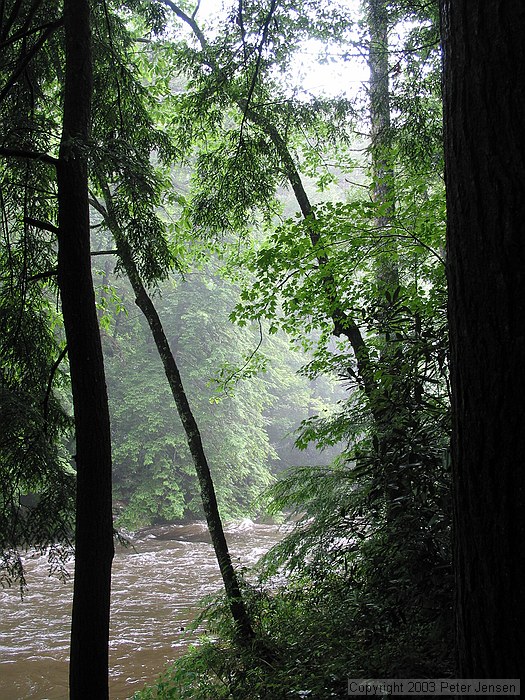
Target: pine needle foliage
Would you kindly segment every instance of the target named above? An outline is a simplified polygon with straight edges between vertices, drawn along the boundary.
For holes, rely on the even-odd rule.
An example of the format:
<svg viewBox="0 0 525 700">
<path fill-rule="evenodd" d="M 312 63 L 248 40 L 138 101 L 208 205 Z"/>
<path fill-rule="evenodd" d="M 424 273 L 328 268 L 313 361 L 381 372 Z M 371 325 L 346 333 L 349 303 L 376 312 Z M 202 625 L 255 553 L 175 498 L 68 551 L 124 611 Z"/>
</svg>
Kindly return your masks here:
<svg viewBox="0 0 525 700">
<path fill-rule="evenodd" d="M 2 451 L 0 461 L 0 543 L 3 553 L 2 584 L 19 580 L 24 585 L 21 550 L 33 546 L 51 552 L 51 567 L 58 565 L 65 550 L 54 549 L 60 542 L 67 547 L 72 534 L 72 516 L 74 497 L 74 464 L 64 456 L 71 429 L 64 346 L 56 283 L 57 253 L 57 193 L 55 168 L 61 131 L 64 77 L 64 46 L 60 3 L 5 2 L 1 4 L 0 29 L 0 218 L 0 320 L 2 335 L 0 346 Z M 141 13 L 142 26 L 150 20 L 149 32 L 159 30 L 160 14 L 145 3 L 108 3 L 93 3 L 92 19 L 95 78 L 91 136 L 88 155 L 93 202 L 98 197 L 97 179 L 102 173 L 114 188 L 120 221 L 143 279 L 153 287 L 175 265 L 175 255 L 167 240 L 166 222 L 161 218 L 162 203 L 169 198 L 168 164 L 176 155 L 169 137 L 154 126 L 150 112 L 154 99 L 145 89 L 134 60 L 136 37 L 127 25 L 131 10 Z"/>
</svg>

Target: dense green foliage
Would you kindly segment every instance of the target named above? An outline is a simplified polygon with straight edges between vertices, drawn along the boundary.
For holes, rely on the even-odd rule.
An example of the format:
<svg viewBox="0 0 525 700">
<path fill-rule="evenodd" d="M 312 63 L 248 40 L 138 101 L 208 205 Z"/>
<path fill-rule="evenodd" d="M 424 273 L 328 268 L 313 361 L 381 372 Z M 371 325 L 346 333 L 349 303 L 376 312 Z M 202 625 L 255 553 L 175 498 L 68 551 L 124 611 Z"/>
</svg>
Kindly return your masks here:
<svg viewBox="0 0 525 700">
<path fill-rule="evenodd" d="M 46 549 L 49 545 L 52 568 L 58 555 L 54 543 L 68 543 L 72 535 L 74 480 L 74 461 L 66 456 L 76 450 L 69 440 L 71 406 L 67 393 L 67 353 L 58 305 L 57 272 L 58 199 L 56 169 L 63 104 L 64 35 L 61 3 L 38 4 L 10 2 L 1 4 L 1 81 L 0 118 L 2 138 L 0 145 L 1 212 L 0 273 L 2 340 L 1 350 L 2 388 L 2 432 L 5 439 L 0 472 L 2 508 L 0 536 L 7 580 L 24 577 L 18 548 L 35 545 Z M 94 68 L 95 79 L 90 154 L 92 196 L 96 198 L 99 177 L 119 182 L 117 201 L 120 221 L 142 275 L 149 284 L 166 275 L 175 258 L 167 243 L 165 226 L 155 212 L 161 200 L 162 178 L 149 162 L 154 148 L 159 161 L 175 156 L 169 140 L 154 128 L 147 108 L 153 101 L 144 90 L 132 60 L 133 41 L 123 19 L 105 3 L 94 7 L 93 20 Z M 152 19 L 147 11 L 143 22 Z M 138 12 L 141 4 L 131 3 Z"/>
<path fill-rule="evenodd" d="M 74 495 L 73 473 L 62 445 L 71 431 L 71 422 L 61 403 L 57 389 L 67 384 L 65 375 L 54 360 L 61 354 L 60 344 L 48 322 L 48 318 L 54 318 L 52 290 L 36 281 L 23 286 L 21 267 L 29 262 L 23 259 L 33 242 L 26 236 L 19 236 L 12 230 L 6 233 L 9 271 L 0 288 L 0 332 L 2 339 L 2 364 L 0 372 L 0 404 L 1 426 L 0 449 L 0 545 L 3 556 L 0 571 L 0 582 L 25 581 L 17 547 L 36 546 L 48 552 L 51 566 L 55 569 L 68 552 L 72 531 L 72 515 Z M 5 258 L 3 268 L 7 267 Z"/>
<path fill-rule="evenodd" d="M 441 170 L 439 72 L 435 3 L 378 3 L 387 14 L 390 104 L 387 129 L 370 141 L 369 93 L 340 98 L 306 95 L 291 81 L 296 51 L 303 41 L 316 39 L 342 59 L 370 50 L 371 15 L 330 4 L 272 2 L 233 4 L 223 19 L 200 26 L 199 9 L 170 2 L 94 6 L 95 91 L 90 192 L 98 251 L 114 247 L 107 219 L 109 193 L 118 232 L 130 246 L 133 262 L 159 309 L 208 450 L 222 513 L 227 517 L 260 512 L 264 488 L 271 512 L 295 515 L 292 533 L 259 564 L 257 583 L 244 585 L 256 638 L 252 649 L 239 650 L 226 604 L 218 599 L 205 613 L 211 634 L 140 698 L 237 698 L 346 697 L 346 677 L 445 677 L 450 671 L 451 605 L 446 302 L 444 264 L 444 198 Z M 2 540 L 15 551 L 21 540 L 31 544 L 32 519 L 19 515 L 18 493 L 38 490 L 45 514 L 55 507 L 43 544 L 65 536 L 67 518 L 54 527 L 57 514 L 67 509 L 71 480 L 62 455 L 68 420 L 58 396 L 68 381 L 56 362 L 62 347 L 59 315 L 53 310 L 55 187 L 46 164 L 34 159 L 9 164 L 10 190 L 3 160 L 2 177 L 2 407 L 10 426 L 0 466 L 6 519 L 1 535 L 15 525 L 15 538 Z M 197 485 L 187 447 L 157 353 L 143 319 L 136 314 L 122 264 L 105 261 L 97 290 L 113 422 L 116 504 L 120 524 L 130 528 L 201 515 Z M 7 134 L 4 146 L 53 152 L 59 119 L 37 96 L 39 128 L 22 126 L 28 105 L 2 105 Z M 62 51 L 59 38 L 48 44 L 34 80 L 46 98 L 60 94 L 61 82 L 52 59 Z M 49 500 L 49 486 L 59 484 L 60 506 Z M 291 446 L 296 428 L 302 457 Z M 28 446 L 35 464 L 25 472 Z M 52 222 L 43 233 L 37 221 Z M 333 388 L 337 376 L 345 393 Z M 29 100 L 27 84 L 19 97 Z"/>
<path fill-rule="evenodd" d="M 66 384 L 66 377 L 56 361 L 63 349 L 58 317 L 54 309 L 57 289 L 49 273 L 56 265 L 56 253 L 52 233 L 38 230 L 38 222 L 52 219 L 53 208 L 47 195 L 53 188 L 53 171 L 45 161 L 12 158 L 9 164 L 3 155 L 0 159 L 0 422 L 0 543 L 2 554 L 0 577 L 1 583 L 18 579 L 23 583 L 23 572 L 19 556 L 19 546 L 39 546 L 45 551 L 50 545 L 50 564 L 55 567 L 64 552 L 56 543 L 68 544 L 71 534 L 74 485 L 68 460 L 60 444 L 69 436 L 71 424 L 60 398 L 60 391 Z M 32 15 L 28 7 L 2 8 L 2 54 L 0 62 L 0 129 L 3 148 L 53 154 L 57 144 L 53 128 L 56 117 L 51 108 L 44 113 L 35 109 L 36 95 L 30 86 L 39 85 L 44 92 L 52 83 L 49 54 L 60 49 L 54 29 L 58 13 L 54 2 L 44 11 L 41 7 Z M 45 37 L 46 42 L 41 61 L 24 61 L 39 46 Z M 25 29 L 43 26 L 40 34 L 34 31 L 23 39 Z M 17 82 L 17 69 L 23 69 L 24 80 Z"/>
<path fill-rule="evenodd" d="M 257 84 L 225 82 L 219 56 L 193 28 L 206 55 L 199 57 L 208 70 L 199 72 L 193 52 L 191 92 L 178 102 L 188 109 L 196 99 L 199 124 L 214 113 L 197 96 L 229 101 L 231 117 L 211 148 L 196 138 L 198 165 L 194 182 L 193 216 L 198 225 L 221 233 L 225 225 L 220 206 L 235 212 L 226 187 L 239 188 L 226 154 L 236 157 L 253 136 L 263 156 L 254 165 L 260 195 L 241 193 L 234 207 L 243 207 L 239 220 L 260 207 L 267 234 L 240 248 L 227 264 L 248 271 L 233 318 L 242 325 L 255 318 L 269 323 L 270 334 L 281 328 L 314 353 L 304 372 L 312 378 L 331 371 L 344 379 L 350 392 L 335 416 L 313 416 L 303 423 L 298 445 L 323 447 L 343 440 L 346 452 L 330 466 L 291 469 L 269 491 L 272 511 L 293 511 L 298 521 L 290 535 L 263 559 L 259 584 L 246 592 L 263 649 L 272 649 L 270 663 L 265 654 L 241 652 L 234 643 L 229 621 L 219 603 L 205 612 L 212 635 L 140 697 L 245 698 L 346 697 L 346 677 L 433 677 L 450 674 L 452 622 L 448 437 L 449 433 L 447 376 L 444 259 L 444 195 L 440 172 L 439 68 L 435 8 L 390 7 L 390 30 L 397 26 L 402 36 L 391 52 L 392 129 L 369 152 L 358 138 L 359 158 L 349 159 L 349 114 L 358 119 L 357 109 L 339 102 L 335 112 L 318 108 L 322 101 L 296 103 L 284 91 L 282 100 L 268 101 L 279 89 L 261 67 Z M 300 212 L 275 224 L 273 199 L 269 195 L 279 180 L 290 185 Z M 313 174 L 322 188 L 334 176 L 358 182 L 340 199 L 304 195 Z M 379 157 L 383 174 L 379 187 L 361 173 L 372 172 Z M 220 177 L 220 201 L 205 199 L 218 188 L 208 177 Z M 384 268 L 394 269 L 395 284 L 384 283 Z M 407 32 L 402 23 L 406 18 L 419 23 Z M 329 159 L 336 162 L 335 170 L 321 167 Z M 222 38 L 213 45 L 223 47 L 233 40 Z M 244 168 L 251 155 L 242 150 Z"/>
<path fill-rule="evenodd" d="M 301 460 L 302 456 L 294 447 L 294 431 L 311 410 L 330 412 L 336 388 L 325 382 L 314 388 L 309 381 L 295 374 L 303 358 L 302 352 L 292 352 L 282 336 L 266 337 L 258 349 L 258 365 L 264 362 L 265 371 L 254 377 L 246 378 L 248 358 L 260 344 L 259 328 L 238 330 L 229 323 L 228 316 L 236 297 L 235 288 L 219 277 L 209 267 L 164 285 L 156 301 L 191 399 L 209 456 L 223 518 L 260 514 L 263 505 L 260 496 L 277 472 Z M 119 297 L 113 299 L 101 288 L 102 321 L 113 428 L 115 495 L 120 524 L 132 528 L 160 522 L 202 516 L 196 478 L 188 449 L 158 357 L 144 320 L 133 306 L 129 288 L 120 277 L 114 281 Z M 112 307 L 121 310 L 115 321 L 111 321 Z"/>
</svg>

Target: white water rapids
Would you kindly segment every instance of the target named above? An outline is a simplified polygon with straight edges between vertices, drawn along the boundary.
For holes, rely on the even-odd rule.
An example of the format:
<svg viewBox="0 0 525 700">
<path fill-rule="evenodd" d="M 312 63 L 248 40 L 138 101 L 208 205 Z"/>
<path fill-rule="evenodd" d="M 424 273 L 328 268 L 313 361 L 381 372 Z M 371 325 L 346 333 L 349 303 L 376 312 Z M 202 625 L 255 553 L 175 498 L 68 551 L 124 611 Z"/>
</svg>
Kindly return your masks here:
<svg viewBox="0 0 525 700">
<path fill-rule="evenodd" d="M 186 630 L 188 623 L 194 619 L 200 598 L 219 589 L 220 581 L 217 565 L 204 523 L 194 523 L 190 525 L 168 526 L 140 535 L 134 539 L 132 549 L 117 545 L 113 569 L 110 656 L 110 700 L 126 700 L 146 682 L 152 682 L 168 663 L 177 658 L 198 635 Z M 68 660 L 72 585 L 47 576 L 47 559 L 28 555 L 25 560 L 29 588 L 22 601 L 17 588 L 0 590 L 0 700 L 68 700 Z M 281 537 L 277 526 L 256 524 L 248 519 L 226 527 L 230 550 L 236 566 L 251 565 Z"/>
</svg>

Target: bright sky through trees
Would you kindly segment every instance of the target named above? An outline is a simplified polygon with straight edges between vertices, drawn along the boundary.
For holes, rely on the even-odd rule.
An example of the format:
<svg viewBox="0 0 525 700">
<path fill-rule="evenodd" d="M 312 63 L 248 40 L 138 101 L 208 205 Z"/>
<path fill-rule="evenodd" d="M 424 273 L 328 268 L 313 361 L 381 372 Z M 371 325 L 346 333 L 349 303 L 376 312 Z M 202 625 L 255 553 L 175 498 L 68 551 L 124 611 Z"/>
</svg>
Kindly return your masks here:
<svg viewBox="0 0 525 700">
<path fill-rule="evenodd" d="M 298 52 L 287 77 L 291 88 L 298 95 L 323 95 L 331 97 L 340 96 L 355 97 L 369 80 L 369 69 L 361 49 L 356 48 L 354 53 L 348 52 L 348 45 L 342 48 L 334 43 L 313 39 L 305 41 Z M 232 6 L 223 0 L 203 0 L 199 5 L 197 18 L 213 21 L 224 9 Z M 360 3 L 355 0 L 345 0 L 339 4 L 348 6 L 357 24 Z M 356 30 L 354 38 L 358 46 L 358 35 Z"/>
</svg>

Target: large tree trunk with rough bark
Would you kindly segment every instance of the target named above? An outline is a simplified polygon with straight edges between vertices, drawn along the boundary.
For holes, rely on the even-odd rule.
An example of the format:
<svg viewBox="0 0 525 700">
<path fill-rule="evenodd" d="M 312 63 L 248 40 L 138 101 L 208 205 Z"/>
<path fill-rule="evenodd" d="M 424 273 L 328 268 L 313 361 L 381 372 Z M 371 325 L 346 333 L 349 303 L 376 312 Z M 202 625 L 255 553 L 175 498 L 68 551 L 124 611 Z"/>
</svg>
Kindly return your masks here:
<svg viewBox="0 0 525 700">
<path fill-rule="evenodd" d="M 58 278 L 68 347 L 75 418 L 77 481 L 77 502 L 75 544 L 75 568 L 70 661 L 70 699 L 75 700 L 103 700 L 108 697 L 108 656 L 111 566 L 113 555 L 110 424 L 102 353 L 91 273 L 87 162 L 92 86 L 92 70 L 90 24 L 90 6 L 88 0 L 64 0 L 66 62 L 65 92 L 62 139 L 57 167 L 59 210 Z"/>
<path fill-rule="evenodd" d="M 444 93 L 446 172 L 448 216 L 448 259 L 451 381 L 453 394 L 453 482 L 454 486 L 457 637 L 459 676 L 473 678 L 519 678 L 525 667 L 525 604 L 523 582 L 525 571 L 525 426 L 523 406 L 525 394 L 525 6 L 522 0 L 495 0 L 477 3 L 470 0 L 441 0 L 444 57 Z"/>
</svg>

